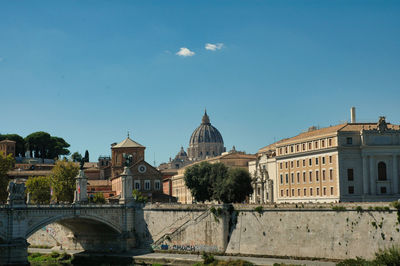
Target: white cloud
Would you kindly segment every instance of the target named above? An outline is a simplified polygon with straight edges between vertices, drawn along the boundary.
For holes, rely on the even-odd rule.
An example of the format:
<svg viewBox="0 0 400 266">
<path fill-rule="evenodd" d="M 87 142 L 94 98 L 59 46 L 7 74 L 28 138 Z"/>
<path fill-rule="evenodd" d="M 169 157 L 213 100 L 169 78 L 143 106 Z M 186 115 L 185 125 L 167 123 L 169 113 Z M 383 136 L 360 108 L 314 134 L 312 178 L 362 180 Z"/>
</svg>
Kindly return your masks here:
<svg viewBox="0 0 400 266">
<path fill-rule="evenodd" d="M 205 45 L 205 49 L 208 50 L 214 51 L 222 49 L 222 47 L 225 45 L 222 43 L 215 43 L 217 44 L 206 43 Z"/>
<path fill-rule="evenodd" d="M 182 47 L 176 54 L 176 55 L 186 57 L 195 55 L 195 52 L 191 51 L 187 48 L 186 47 Z"/>
</svg>

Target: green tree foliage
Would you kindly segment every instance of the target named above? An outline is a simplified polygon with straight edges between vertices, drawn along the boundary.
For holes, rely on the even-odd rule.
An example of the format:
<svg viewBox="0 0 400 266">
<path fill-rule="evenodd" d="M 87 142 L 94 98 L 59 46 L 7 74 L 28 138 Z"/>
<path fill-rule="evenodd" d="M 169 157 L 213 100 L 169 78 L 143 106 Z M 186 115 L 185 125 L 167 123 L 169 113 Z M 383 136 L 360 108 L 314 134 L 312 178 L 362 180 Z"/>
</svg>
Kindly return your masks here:
<svg viewBox="0 0 400 266">
<path fill-rule="evenodd" d="M 201 162 L 203 163 L 193 165 L 193 166 L 189 167 L 185 170 L 184 177 L 185 183 L 187 187 L 191 190 L 192 195 L 195 199 L 197 201 L 203 202 L 209 200 L 213 197 L 214 187 L 215 182 L 211 176 L 211 164 L 205 162 Z"/>
<path fill-rule="evenodd" d="M 84 159 L 85 157 L 85 162 L 89 162 L 89 153 L 87 149 L 85 152 Z"/>
<path fill-rule="evenodd" d="M 95 194 L 90 196 L 89 198 L 89 202 L 99 204 L 104 204 L 106 201 L 104 196 L 103 193 L 99 192 L 95 193 Z"/>
<path fill-rule="evenodd" d="M 238 168 L 230 168 L 226 179 L 222 180 L 223 185 L 222 186 L 219 199 L 223 202 L 228 203 L 237 203 L 245 201 L 246 197 L 252 193 L 253 193 L 253 189 L 251 185 L 251 178 L 248 171 L 244 169 Z"/>
<path fill-rule="evenodd" d="M 54 195 L 53 195 L 57 202 L 63 201 L 72 202 L 74 197 L 75 185 L 75 178 L 78 174 L 79 170 L 78 166 L 74 162 L 61 161 L 57 161 L 52 171 L 51 178 L 51 184 L 53 187 L 53 191 Z"/>
<path fill-rule="evenodd" d="M 10 155 L 6 156 L 1 153 L 0 154 L 0 203 L 5 203 L 7 199 L 8 194 L 7 192 L 7 188 L 9 181 L 9 179 L 7 175 L 7 172 L 13 168 L 15 162 L 14 158 Z"/>
<path fill-rule="evenodd" d="M 135 189 L 132 192 L 133 198 L 134 198 L 136 202 L 142 203 L 146 203 L 148 199 L 145 195 L 144 197 L 141 192 Z"/>
<path fill-rule="evenodd" d="M 16 152 L 15 156 L 19 156 L 20 154 L 23 158 L 25 156 L 25 152 L 26 150 L 25 146 L 25 142 L 24 138 L 23 138 L 17 134 L 9 134 L 1 135 L 0 133 L 0 141 L 7 139 L 10 140 L 17 142 L 16 143 L 15 149 L 16 148 L 15 154 Z"/>
<path fill-rule="evenodd" d="M 71 156 L 72 161 L 75 162 L 80 162 L 82 159 L 82 155 L 78 152 L 74 152 Z"/>
<path fill-rule="evenodd" d="M 71 152 L 67 149 L 70 145 L 62 138 L 53 136 L 46 132 L 41 131 L 35 132 L 27 136 L 25 139 L 27 149 L 29 149 L 31 158 L 33 156 L 33 152 L 35 152 L 35 158 L 57 158 L 61 155 L 67 155 Z"/>
<path fill-rule="evenodd" d="M 215 200 L 227 203 L 238 202 L 243 202 L 249 194 L 253 192 L 251 185 L 251 179 L 248 171 L 238 168 L 227 168 L 224 164 L 220 163 L 210 164 L 206 162 L 203 162 L 187 168 L 184 175 L 184 179 L 187 187 L 190 189 L 192 194 L 196 201 L 205 202 L 203 201 Z"/>
<path fill-rule="evenodd" d="M 27 190 L 30 194 L 30 196 L 32 203 L 41 204 L 48 204 L 50 201 L 50 188 L 51 186 L 50 181 L 50 177 L 42 176 L 38 176 L 40 177 L 33 177 L 28 179 L 26 183 Z"/>
</svg>

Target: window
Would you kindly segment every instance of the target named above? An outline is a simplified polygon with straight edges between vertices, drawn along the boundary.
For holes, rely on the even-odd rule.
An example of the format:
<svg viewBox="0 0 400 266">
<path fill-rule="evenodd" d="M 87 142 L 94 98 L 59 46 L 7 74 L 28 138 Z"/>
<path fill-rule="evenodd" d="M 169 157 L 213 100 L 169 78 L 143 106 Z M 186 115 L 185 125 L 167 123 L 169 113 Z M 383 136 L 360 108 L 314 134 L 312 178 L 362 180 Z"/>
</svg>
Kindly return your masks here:
<svg viewBox="0 0 400 266">
<path fill-rule="evenodd" d="M 354 181 L 354 173 L 353 169 L 347 169 L 347 173 L 348 181 Z"/>
<path fill-rule="evenodd" d="M 280 163 L 280 169 L 282 169 L 283 165 L 283 163 Z"/>
<path fill-rule="evenodd" d="M 315 158 L 316 165 L 319 165 L 319 158 Z"/>
<path fill-rule="evenodd" d="M 329 175 L 331 182 L 333 179 L 333 169 L 330 169 L 329 171 Z"/>
<path fill-rule="evenodd" d="M 332 164 L 332 156 L 329 156 L 329 163 Z"/>
<path fill-rule="evenodd" d="M 319 188 L 317 186 L 316 191 L 316 195 L 319 196 Z"/>
<path fill-rule="evenodd" d="M 297 196 L 300 196 L 301 190 L 299 188 L 297 191 Z"/>
<path fill-rule="evenodd" d="M 325 172 L 326 174 L 325 170 L 322 170 L 322 180 L 325 181 L 326 179 L 326 175 Z"/>
<path fill-rule="evenodd" d="M 332 146 L 332 139 L 330 137 L 328 140 L 328 146 Z"/>
<path fill-rule="evenodd" d="M 302 150 L 305 151 L 306 149 L 306 144 L 304 142 L 302 145 Z"/>
<path fill-rule="evenodd" d="M 321 146 L 324 147 L 325 147 L 325 140 L 322 140 L 321 142 Z"/>
<path fill-rule="evenodd" d="M 144 183 L 145 187 L 145 190 L 150 190 L 150 180 L 145 180 L 145 185 Z"/>
<path fill-rule="evenodd" d="M 378 179 L 379 181 L 383 181 L 387 180 L 386 165 L 384 162 L 379 162 L 378 165 Z"/>
<path fill-rule="evenodd" d="M 307 192 L 306 188 L 304 188 L 303 193 L 304 195 L 302 196 L 306 196 L 307 195 L 306 190 Z"/>
<path fill-rule="evenodd" d="M 314 144 L 314 145 L 317 150 L 318 146 L 318 144 L 317 140 Z"/>
<path fill-rule="evenodd" d="M 314 189 L 310 188 L 310 196 L 313 196 L 313 190 Z"/>
<path fill-rule="evenodd" d="M 333 195 L 334 193 L 333 187 L 330 187 L 330 194 Z"/>
<path fill-rule="evenodd" d="M 305 167 L 305 159 L 303 159 L 303 167 Z"/>
<path fill-rule="evenodd" d="M 283 184 L 283 175 L 281 173 L 280 178 L 280 183 Z"/>
<path fill-rule="evenodd" d="M 326 187 L 323 187 L 323 195 L 326 196 Z"/>
<path fill-rule="evenodd" d="M 286 194 L 287 198 L 289 195 L 289 191 L 290 190 L 286 189 Z"/>
<path fill-rule="evenodd" d="M 352 145 L 352 137 L 347 137 L 346 140 L 346 144 L 348 145 Z"/>
<path fill-rule="evenodd" d="M 259 186 L 257 189 L 257 195 L 260 195 L 261 194 L 261 190 Z"/>
<path fill-rule="evenodd" d="M 297 172 L 297 183 L 300 183 L 300 174 L 301 173 Z"/>
<path fill-rule="evenodd" d="M 279 154 L 282 154 L 282 148 L 279 149 Z"/>
<path fill-rule="evenodd" d="M 312 143 L 310 141 L 308 144 L 308 149 L 311 150 L 312 148 Z"/>
<path fill-rule="evenodd" d="M 291 181 L 293 185 L 294 182 L 294 173 L 291 173 Z"/>
<path fill-rule="evenodd" d="M 294 151 L 293 146 L 291 146 L 291 151 L 293 154 Z"/>
<path fill-rule="evenodd" d="M 309 162 L 309 166 L 312 166 L 312 159 L 310 157 Z"/>
<path fill-rule="evenodd" d="M 281 197 L 283 197 L 283 190 L 281 190 Z"/>
<path fill-rule="evenodd" d="M 154 187 L 155 185 L 155 190 L 160 190 L 161 186 L 160 185 L 160 180 L 155 180 Z"/>
<path fill-rule="evenodd" d="M 297 160 L 296 163 L 296 167 L 299 168 L 299 160 Z"/>
<path fill-rule="evenodd" d="M 288 151 L 288 147 L 285 147 L 285 152 L 287 155 Z"/>
<path fill-rule="evenodd" d="M 303 172 L 303 183 L 306 183 L 306 174 L 307 173 Z"/>
<path fill-rule="evenodd" d="M 386 187 L 381 187 L 380 190 L 381 194 L 386 194 L 387 190 L 386 191 Z"/>
<path fill-rule="evenodd" d="M 348 189 L 348 194 L 354 194 L 354 186 L 349 186 Z"/>
<path fill-rule="evenodd" d="M 288 166 L 288 162 L 285 162 L 285 167 L 287 170 Z"/>
<path fill-rule="evenodd" d="M 140 180 L 134 180 L 134 187 L 136 190 L 140 190 L 141 189 L 140 186 Z"/>
<path fill-rule="evenodd" d="M 297 143 L 296 148 L 296 152 L 299 152 L 299 145 Z"/>
<path fill-rule="evenodd" d="M 292 197 L 295 196 L 294 193 L 294 189 L 292 189 L 291 193 L 292 191 L 292 196 L 291 194 Z"/>
<path fill-rule="evenodd" d="M 322 164 L 325 164 L 325 157 L 326 156 L 322 157 Z"/>
<path fill-rule="evenodd" d="M 315 173 L 316 177 L 316 180 L 318 183 L 319 179 L 319 171 L 316 171 L 316 175 Z"/>
<path fill-rule="evenodd" d="M 312 171 L 310 171 L 309 174 L 309 181 L 311 184 L 312 180 Z"/>
<path fill-rule="evenodd" d="M 294 164 L 292 160 L 291 162 L 291 168 L 295 167 L 294 166 Z"/>
<path fill-rule="evenodd" d="M 288 178 L 288 174 L 285 175 L 286 179 L 286 184 L 288 184 L 289 183 Z"/>
</svg>

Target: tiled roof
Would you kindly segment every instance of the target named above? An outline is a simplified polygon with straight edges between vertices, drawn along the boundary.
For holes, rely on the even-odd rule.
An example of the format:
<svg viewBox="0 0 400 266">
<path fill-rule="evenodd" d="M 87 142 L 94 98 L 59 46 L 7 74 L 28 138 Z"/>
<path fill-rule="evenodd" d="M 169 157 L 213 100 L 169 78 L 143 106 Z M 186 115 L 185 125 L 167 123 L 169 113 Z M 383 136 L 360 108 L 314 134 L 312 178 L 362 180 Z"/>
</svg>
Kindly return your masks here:
<svg viewBox="0 0 400 266">
<path fill-rule="evenodd" d="M 134 141 L 128 137 L 127 138 L 118 144 L 113 146 L 112 148 L 122 148 L 139 147 L 143 147 L 143 148 L 145 147 L 140 144 Z"/>
<path fill-rule="evenodd" d="M 377 129 L 377 123 L 351 123 L 353 124 L 348 124 L 346 125 L 338 131 L 347 131 L 345 132 L 352 131 L 371 130 Z M 399 130 L 400 130 L 400 125 L 396 125 L 388 123 L 387 124 L 388 129 Z"/>
<path fill-rule="evenodd" d="M 279 143 L 280 144 L 288 142 L 292 142 L 297 140 L 306 139 L 318 136 L 331 134 L 336 132 L 340 130 L 348 124 L 346 122 L 345 124 L 341 124 L 324 128 L 314 130 L 301 133 L 298 135 L 284 140 Z"/>
</svg>

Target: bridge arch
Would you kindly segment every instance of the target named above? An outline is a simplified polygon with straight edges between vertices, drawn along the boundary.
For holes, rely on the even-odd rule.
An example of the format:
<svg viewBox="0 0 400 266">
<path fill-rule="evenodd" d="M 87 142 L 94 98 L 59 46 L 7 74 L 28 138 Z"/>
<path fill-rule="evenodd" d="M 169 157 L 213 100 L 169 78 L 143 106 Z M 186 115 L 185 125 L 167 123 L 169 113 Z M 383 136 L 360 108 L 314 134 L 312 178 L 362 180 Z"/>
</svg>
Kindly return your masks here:
<svg viewBox="0 0 400 266">
<path fill-rule="evenodd" d="M 69 226 L 70 222 L 75 220 L 78 221 L 90 222 L 91 221 L 97 223 L 97 225 L 101 225 L 106 226 L 105 229 L 111 229 L 116 233 L 122 234 L 122 229 L 118 226 L 108 221 L 97 216 L 87 215 L 66 215 L 63 214 L 59 215 L 50 217 L 46 217 L 46 219 L 41 220 L 33 225 L 28 227 L 24 237 L 28 238 L 37 231 L 42 228 L 50 224 L 55 223 L 59 223 L 69 228 Z"/>
<path fill-rule="evenodd" d="M 24 237 L 27 239 L 36 232 L 48 225 L 55 223 L 57 223 L 70 230 L 73 233 L 66 238 L 65 230 L 61 235 L 64 237 L 60 237 L 57 230 L 56 234 L 51 236 L 57 243 L 57 245 L 61 244 L 64 249 L 73 249 L 91 251 L 108 251 L 113 250 L 117 251 L 126 249 L 124 242 L 124 232 L 120 227 L 101 217 L 88 215 L 69 215 L 62 214 L 51 217 L 47 217 L 41 220 L 37 220 L 32 226 L 28 226 Z"/>
</svg>

